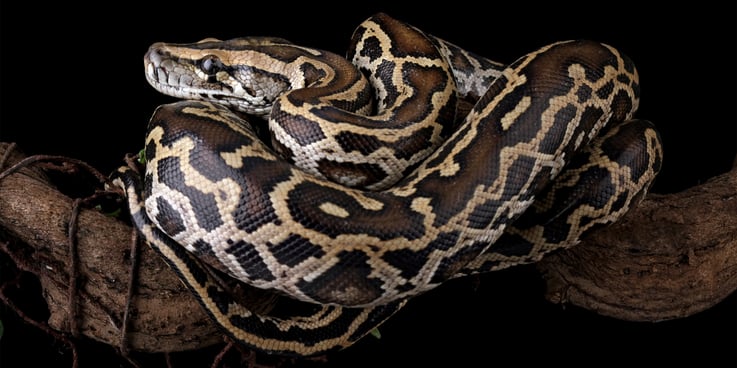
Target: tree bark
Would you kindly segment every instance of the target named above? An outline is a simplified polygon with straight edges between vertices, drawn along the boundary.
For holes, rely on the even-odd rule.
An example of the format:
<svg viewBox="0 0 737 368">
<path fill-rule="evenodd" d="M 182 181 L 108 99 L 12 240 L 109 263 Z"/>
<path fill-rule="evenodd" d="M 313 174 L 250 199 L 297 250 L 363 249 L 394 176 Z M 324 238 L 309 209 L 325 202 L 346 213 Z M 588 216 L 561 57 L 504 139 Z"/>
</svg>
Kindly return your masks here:
<svg viewBox="0 0 737 368">
<path fill-rule="evenodd" d="M 737 167 L 729 172 L 716 177 L 703 184 L 675 194 L 651 194 L 619 221 L 594 233 L 579 245 L 550 255 L 537 264 L 543 273 L 547 284 L 547 299 L 555 303 L 568 303 L 620 319 L 636 321 L 656 321 L 686 317 L 707 309 L 729 296 L 737 287 Z"/>
<path fill-rule="evenodd" d="M 547 298 L 552 302 L 572 304 L 624 320 L 655 321 L 689 316 L 713 306 L 737 289 L 737 168 L 701 185 L 679 193 L 662 195 L 652 194 L 619 222 L 594 234 L 578 246 L 548 256 L 538 264 L 548 284 Z M 25 168 L 0 180 L 0 237 L 8 242 L 2 248 L 19 267 L 36 275 L 40 281 L 50 313 L 49 326 L 60 331 L 69 331 L 71 326 L 69 282 L 71 273 L 69 229 L 73 200 L 52 186 L 42 170 Z M 125 222 L 90 208 L 82 208 L 77 221 L 76 250 L 78 279 L 76 325 L 81 334 L 114 346 L 119 346 L 130 277 L 132 228 Z M 140 247 L 140 263 L 126 339 L 129 349 L 148 352 L 170 352 L 197 349 L 222 341 L 222 335 L 210 321 L 192 296 L 154 252 L 147 247 Z M 19 152 L 13 151 L 1 171 L 24 158 Z M 9 144 L 0 142 L 0 158 L 8 151 Z"/>
<path fill-rule="evenodd" d="M 38 277 L 50 314 L 48 325 L 56 330 L 70 332 L 70 316 L 69 283 L 71 268 L 68 232 L 73 200 L 53 187 L 41 171 L 27 168 L 0 180 L 0 236 L 12 241 L 7 247 L 12 256 Z M 77 224 L 78 291 L 76 323 L 82 335 L 115 346 L 121 344 L 121 332 L 130 278 L 132 229 L 130 225 L 97 210 L 84 208 L 79 213 Z M 149 247 L 141 246 L 139 254 L 140 263 L 136 283 L 136 291 L 131 301 L 131 317 L 126 336 L 128 347 L 133 350 L 151 352 L 171 352 L 195 349 L 223 341 L 222 336 L 174 273 Z M 10 157 L 3 170 L 24 158 L 16 151 Z M 0 158 L 7 152 L 8 144 L 0 143 Z"/>
</svg>

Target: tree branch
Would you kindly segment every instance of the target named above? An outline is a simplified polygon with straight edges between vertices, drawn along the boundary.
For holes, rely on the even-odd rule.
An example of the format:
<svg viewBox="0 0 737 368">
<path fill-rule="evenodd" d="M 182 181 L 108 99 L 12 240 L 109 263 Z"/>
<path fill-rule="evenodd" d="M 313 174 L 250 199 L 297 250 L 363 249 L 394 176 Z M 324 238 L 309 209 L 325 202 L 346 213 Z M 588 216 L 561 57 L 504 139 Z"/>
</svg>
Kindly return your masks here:
<svg viewBox="0 0 737 368">
<path fill-rule="evenodd" d="M 0 236 L 11 241 L 4 249 L 21 268 L 31 272 L 39 278 L 50 313 L 49 326 L 61 331 L 70 331 L 69 277 L 70 273 L 68 230 L 73 200 L 54 188 L 42 171 L 29 168 L 24 168 L 0 181 Z M 132 230 L 131 225 L 93 209 L 81 208 L 77 222 L 77 252 L 79 259 L 78 306 L 77 325 L 81 334 L 114 346 L 122 344 L 120 335 L 128 291 Z M 140 248 L 140 264 L 135 296 L 131 303 L 131 320 L 126 338 L 131 350 L 152 352 L 170 352 L 194 349 L 222 342 L 222 336 L 184 286 L 152 250 L 145 246 Z M 24 158 L 19 152 L 12 152 L 4 169 Z M 0 143 L 0 158 L 7 150 L 8 144 Z"/>
<path fill-rule="evenodd" d="M 731 294 L 737 287 L 737 167 L 729 172 L 714 178 L 703 184 L 672 195 L 651 194 L 640 204 L 619 221 L 594 233 L 578 246 L 550 255 L 538 263 L 538 268 L 544 273 L 547 284 L 547 299 L 555 303 L 569 303 L 620 319 L 638 321 L 655 321 L 686 317 L 711 307 Z"/>
<path fill-rule="evenodd" d="M 652 194 L 619 222 L 594 234 L 581 245 L 550 255 L 538 264 L 548 284 L 548 300 L 557 303 L 569 303 L 625 320 L 654 321 L 688 316 L 713 306 L 737 288 L 737 168 L 701 185 L 679 193 L 663 195 Z M 77 219 L 76 250 L 78 255 L 77 326 L 81 334 L 108 344 L 145 352 L 170 352 L 196 349 L 222 342 L 222 337 L 184 286 L 151 249 L 141 246 L 137 289 L 131 304 L 131 321 L 123 344 L 120 336 L 129 290 L 132 228 L 125 222 L 90 208 L 81 208 Z M 70 266 L 69 226 L 73 200 L 52 186 L 43 170 L 24 168 L 0 180 L 0 237 L 9 242 L 1 248 L 19 268 L 33 273 L 39 277 L 50 312 L 49 325 L 56 330 L 68 332 L 71 327 L 69 294 Z M 8 152 L 8 143 L 0 143 L 0 158 L 7 154 L 8 160 L 0 171 L 24 158 L 18 151 Z"/>
</svg>

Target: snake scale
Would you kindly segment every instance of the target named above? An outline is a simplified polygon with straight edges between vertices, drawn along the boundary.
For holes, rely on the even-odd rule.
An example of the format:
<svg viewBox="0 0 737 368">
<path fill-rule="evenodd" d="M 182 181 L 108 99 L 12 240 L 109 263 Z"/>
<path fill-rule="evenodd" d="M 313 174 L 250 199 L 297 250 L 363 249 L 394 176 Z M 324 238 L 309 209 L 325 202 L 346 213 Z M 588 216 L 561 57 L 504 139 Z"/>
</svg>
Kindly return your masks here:
<svg viewBox="0 0 737 368">
<path fill-rule="evenodd" d="M 493 62 L 381 13 L 370 17 L 355 30 L 346 58 L 272 37 L 250 37 L 221 41 L 212 38 L 189 44 L 154 43 L 145 56 L 146 78 L 155 89 L 183 100 L 158 107 L 148 125 L 145 146 L 145 172 L 124 166 L 114 174 L 116 184 L 125 190 L 133 223 L 145 239 L 168 262 L 223 331 L 245 345 L 274 354 L 308 356 L 348 347 L 382 323 L 412 298 L 453 278 L 536 261 L 547 253 L 576 244 L 588 231 L 616 221 L 645 195 L 662 164 L 660 137 L 651 122 L 632 118 L 639 104 L 639 78 L 632 60 L 606 44 L 584 40 L 558 42 L 540 48 L 507 65 Z M 473 104 L 468 113 L 460 113 L 463 104 Z"/>
</svg>

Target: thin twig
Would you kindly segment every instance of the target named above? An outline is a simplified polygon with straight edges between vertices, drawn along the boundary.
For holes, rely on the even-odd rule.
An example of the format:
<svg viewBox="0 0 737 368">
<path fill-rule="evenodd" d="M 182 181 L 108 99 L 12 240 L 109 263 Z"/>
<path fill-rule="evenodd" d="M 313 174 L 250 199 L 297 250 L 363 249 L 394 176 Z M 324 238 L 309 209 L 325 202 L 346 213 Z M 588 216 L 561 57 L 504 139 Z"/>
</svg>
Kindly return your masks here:
<svg viewBox="0 0 737 368">
<path fill-rule="evenodd" d="M 52 329 L 45 324 L 38 322 L 27 315 L 10 300 L 5 294 L 5 289 L 8 283 L 0 284 L 0 300 L 6 305 L 25 322 L 37 328 L 57 340 L 60 341 L 69 347 L 72 352 L 72 368 L 78 368 L 78 355 L 76 345 L 73 341 L 66 336 Z"/>
<path fill-rule="evenodd" d="M 134 360 L 128 355 L 122 355 L 122 356 L 129 364 L 135 368 L 140 368 L 141 366 Z"/>
<path fill-rule="evenodd" d="M 123 318 L 120 335 L 120 348 L 121 354 L 125 356 L 129 354 L 129 346 L 127 337 L 127 333 L 129 324 L 132 300 L 135 296 L 136 282 L 138 274 L 139 262 L 138 250 L 139 246 L 138 237 L 138 231 L 133 227 L 131 232 L 130 257 L 131 263 L 130 270 L 130 274 Z"/>
<path fill-rule="evenodd" d="M 79 307 L 78 297 L 79 275 L 79 260 L 77 238 L 78 225 L 81 208 L 83 204 L 88 205 L 104 196 L 109 195 L 110 192 L 100 191 L 102 192 L 96 192 L 84 199 L 76 198 L 72 202 L 68 227 L 69 265 L 68 299 L 69 307 L 70 332 L 73 337 L 79 337 L 78 311 Z M 123 329 L 126 327 L 124 323 Z"/>
<path fill-rule="evenodd" d="M 30 262 L 25 258 L 18 256 L 17 252 L 12 250 L 8 247 L 8 243 L 4 242 L 0 242 L 0 251 L 7 255 L 14 264 L 16 268 L 21 271 L 30 273 L 36 276 L 41 276 L 46 270 L 42 267 L 38 266 L 43 263 L 34 262 Z M 104 310 L 107 308 L 97 300 L 93 298 L 87 298 L 86 301 L 93 304 L 98 309 Z M 56 287 L 60 289 L 69 287 L 70 286 L 52 278 L 48 278 L 49 281 L 54 283 Z M 117 318 L 108 312 L 108 318 L 115 326 L 119 325 Z"/>
<path fill-rule="evenodd" d="M 229 340 L 228 340 L 226 345 L 224 347 L 215 357 L 211 366 L 211 368 L 217 368 L 222 362 L 225 356 L 231 349 L 234 345 L 233 341 Z"/>
<path fill-rule="evenodd" d="M 10 156 L 17 146 L 16 143 L 13 142 L 9 144 L 8 145 L 2 157 L 0 157 L 0 170 L 4 167 Z"/>
<path fill-rule="evenodd" d="M 28 262 L 20 257 L 16 256 L 15 252 L 13 252 L 8 248 L 9 243 L 5 242 L 0 242 L 0 250 L 1 250 L 10 257 L 11 260 L 19 270 L 31 273 L 35 275 L 39 273 L 39 267 L 35 264 Z"/>
<path fill-rule="evenodd" d="M 110 181 L 108 177 L 84 161 L 64 156 L 50 155 L 34 155 L 25 158 L 16 163 L 4 171 L 0 172 L 0 180 L 1 180 L 23 168 L 37 162 L 49 162 L 60 161 L 62 165 L 69 164 L 83 168 L 97 179 L 102 184 L 109 185 Z"/>
<path fill-rule="evenodd" d="M 78 287 L 78 257 L 76 237 L 78 220 L 80 209 L 81 199 L 78 198 L 73 201 L 69 221 L 68 229 L 69 263 L 70 261 L 68 292 L 70 332 L 73 337 L 79 337 L 78 318 L 77 285 Z"/>
<path fill-rule="evenodd" d="M 166 366 L 168 368 L 173 368 L 173 365 L 171 359 L 171 354 L 170 354 L 167 352 L 165 352 L 164 355 Z"/>
</svg>

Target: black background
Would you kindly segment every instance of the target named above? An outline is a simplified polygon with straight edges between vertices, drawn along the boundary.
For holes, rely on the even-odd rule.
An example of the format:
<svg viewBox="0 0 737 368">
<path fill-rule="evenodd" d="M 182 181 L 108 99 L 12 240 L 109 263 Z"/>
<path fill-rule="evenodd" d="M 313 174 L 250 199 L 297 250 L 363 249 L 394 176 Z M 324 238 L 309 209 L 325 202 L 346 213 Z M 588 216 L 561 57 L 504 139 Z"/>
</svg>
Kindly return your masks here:
<svg viewBox="0 0 737 368">
<path fill-rule="evenodd" d="M 142 57 L 149 45 L 155 41 L 189 42 L 208 37 L 228 38 L 251 35 L 280 36 L 299 44 L 344 53 L 354 27 L 379 10 L 470 50 L 499 61 L 508 62 L 549 42 L 584 37 L 613 45 L 631 57 L 641 72 L 642 98 L 638 116 L 655 122 L 664 140 L 665 164 L 653 191 L 663 193 L 679 191 L 730 169 L 735 156 L 737 137 L 737 9 L 734 4 L 678 6 L 670 4 L 645 8 L 636 1 L 600 2 L 552 2 L 548 4 L 457 2 L 408 6 L 393 2 L 344 2 L 339 6 L 318 6 L 306 1 L 297 6 L 276 3 L 198 1 L 192 4 L 153 1 L 148 3 L 108 2 L 81 6 L 59 1 L 46 6 L 27 1 L 1 4 L 0 141 L 16 141 L 26 153 L 60 154 L 84 160 L 106 173 L 121 164 L 124 154 L 140 150 L 146 123 L 156 105 L 174 100 L 150 89 L 143 76 Z M 737 295 L 733 295 L 713 308 L 685 319 L 655 323 L 623 322 L 575 308 L 554 306 L 543 300 L 544 289 L 534 266 L 523 266 L 470 280 L 457 280 L 419 297 L 382 327 L 382 340 L 368 338 L 340 354 L 330 357 L 331 366 L 381 366 L 393 362 L 455 366 L 503 366 L 542 363 L 595 366 L 603 364 L 661 366 L 699 362 L 706 366 L 737 366 Z M 34 343 L 38 337 L 2 310 L 6 331 L 0 342 L 1 363 L 18 362 L 18 347 Z M 59 344 L 49 343 L 49 349 L 35 355 L 53 365 L 70 366 Z M 87 351 L 81 362 L 92 360 Z"/>
</svg>

